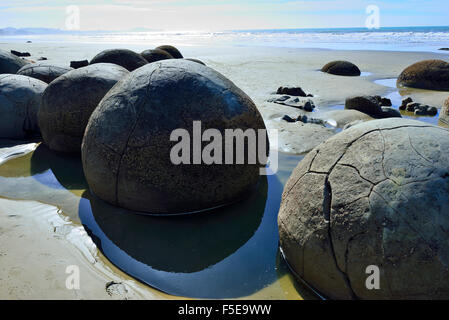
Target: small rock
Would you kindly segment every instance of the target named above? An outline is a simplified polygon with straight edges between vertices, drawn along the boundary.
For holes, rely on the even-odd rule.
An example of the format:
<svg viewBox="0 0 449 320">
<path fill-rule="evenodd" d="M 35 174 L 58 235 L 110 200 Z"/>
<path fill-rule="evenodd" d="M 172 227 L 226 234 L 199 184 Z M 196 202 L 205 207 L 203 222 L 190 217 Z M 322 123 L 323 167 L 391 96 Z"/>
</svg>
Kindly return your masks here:
<svg viewBox="0 0 449 320">
<path fill-rule="evenodd" d="M 305 92 L 299 87 L 279 87 L 277 91 L 277 94 L 284 94 L 292 96 L 296 96 L 305 97 L 307 96 Z"/>
<path fill-rule="evenodd" d="M 32 43 L 32 41 L 28 41 L 25 43 Z"/>
<path fill-rule="evenodd" d="M 314 103 L 312 102 L 314 101 L 309 100 L 307 101 L 306 101 L 303 108 L 305 111 L 312 112 L 315 107 Z"/>
<path fill-rule="evenodd" d="M 449 48 L 440 48 L 439 50 L 445 51 L 449 51 Z"/>
<path fill-rule="evenodd" d="M 80 61 L 71 61 L 70 63 L 70 67 L 76 69 L 78 69 L 82 67 L 88 66 L 89 64 L 88 60 L 84 60 Z"/>
<path fill-rule="evenodd" d="M 283 120 L 291 123 L 298 121 L 294 119 L 287 115 L 283 115 L 285 116 L 281 119 Z"/>
<path fill-rule="evenodd" d="M 360 76 L 361 72 L 359 68 L 354 64 L 350 62 L 346 61 L 332 61 L 325 65 L 321 70 L 323 72 L 335 75 L 346 76 Z"/>
<path fill-rule="evenodd" d="M 16 56 L 21 57 L 27 57 L 31 56 L 31 54 L 27 52 L 23 52 L 23 53 L 18 51 L 12 50 L 11 49 L 11 53 Z"/>
<path fill-rule="evenodd" d="M 406 110 L 407 104 L 408 104 L 414 101 L 411 99 L 413 98 L 409 97 L 407 98 L 402 100 L 402 103 L 400 107 L 398 108 L 401 110 Z"/>
<path fill-rule="evenodd" d="M 392 103 L 390 99 L 386 98 L 381 98 L 381 105 L 384 106 L 391 107 L 392 105 Z"/>
<path fill-rule="evenodd" d="M 45 57 L 41 57 L 36 60 L 40 61 L 49 60 Z"/>
</svg>

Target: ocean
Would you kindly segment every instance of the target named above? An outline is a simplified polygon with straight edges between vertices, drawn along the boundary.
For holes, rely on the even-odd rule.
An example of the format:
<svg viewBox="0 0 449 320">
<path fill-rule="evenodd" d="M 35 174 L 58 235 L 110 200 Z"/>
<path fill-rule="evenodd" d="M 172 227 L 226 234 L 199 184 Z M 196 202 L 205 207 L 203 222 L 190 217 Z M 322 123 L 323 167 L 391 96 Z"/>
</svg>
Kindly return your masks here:
<svg viewBox="0 0 449 320">
<path fill-rule="evenodd" d="M 88 43 L 152 44 L 157 45 L 164 43 L 182 46 L 260 46 L 295 48 L 314 48 L 348 50 L 378 50 L 443 52 L 438 50 L 443 47 L 449 47 L 449 27 L 393 27 L 377 29 L 357 28 L 298 29 L 245 30 L 211 32 L 199 31 L 172 31 L 128 32 L 93 32 L 49 34 L 41 34 L 5 36 L 0 36 L 0 42 L 21 42 L 29 40 L 37 42 L 63 42 L 68 41 Z"/>
</svg>

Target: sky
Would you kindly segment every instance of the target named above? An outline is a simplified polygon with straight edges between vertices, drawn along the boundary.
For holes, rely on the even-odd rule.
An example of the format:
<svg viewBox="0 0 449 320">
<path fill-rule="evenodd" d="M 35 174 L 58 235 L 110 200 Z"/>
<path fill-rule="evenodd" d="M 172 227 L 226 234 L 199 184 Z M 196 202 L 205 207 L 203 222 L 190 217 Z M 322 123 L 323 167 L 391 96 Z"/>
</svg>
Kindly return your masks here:
<svg viewBox="0 0 449 320">
<path fill-rule="evenodd" d="M 445 26 L 449 24 L 449 0 L 387 0 L 376 1 L 354 0 L 218 0 L 79 0 L 0 0 L 0 28 L 11 27 L 20 28 L 29 27 L 69 29 L 79 27 L 80 30 L 110 30 L 121 31 L 142 28 L 173 31 L 206 31 L 258 29 L 317 28 L 364 27 L 368 16 L 366 9 L 368 5 L 377 5 L 379 9 L 380 27 L 412 26 Z M 79 20 L 73 20 L 76 16 L 79 11 Z"/>
</svg>

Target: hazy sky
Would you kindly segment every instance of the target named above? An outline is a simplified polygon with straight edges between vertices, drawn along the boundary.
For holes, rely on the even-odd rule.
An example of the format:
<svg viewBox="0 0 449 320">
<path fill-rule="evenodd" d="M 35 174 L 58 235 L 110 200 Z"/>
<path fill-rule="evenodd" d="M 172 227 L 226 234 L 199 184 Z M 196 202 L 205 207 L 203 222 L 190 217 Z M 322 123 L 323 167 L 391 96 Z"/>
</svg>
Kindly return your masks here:
<svg viewBox="0 0 449 320">
<path fill-rule="evenodd" d="M 232 0 L 95 0 L 88 1 L 84 0 L 73 1 L 67 0 L 0 0 L 0 27 L 44 27 L 65 29 L 67 16 L 66 9 L 68 5 L 78 5 L 80 14 L 80 29 L 85 30 L 124 30 L 141 27 L 146 28 L 170 30 L 219 30 L 242 29 L 303 28 L 350 27 L 364 27 L 367 16 L 366 7 L 372 3 L 380 8 L 380 26 L 444 26 L 449 24 L 449 0 L 391 0 L 385 1 L 343 0 Z"/>
</svg>

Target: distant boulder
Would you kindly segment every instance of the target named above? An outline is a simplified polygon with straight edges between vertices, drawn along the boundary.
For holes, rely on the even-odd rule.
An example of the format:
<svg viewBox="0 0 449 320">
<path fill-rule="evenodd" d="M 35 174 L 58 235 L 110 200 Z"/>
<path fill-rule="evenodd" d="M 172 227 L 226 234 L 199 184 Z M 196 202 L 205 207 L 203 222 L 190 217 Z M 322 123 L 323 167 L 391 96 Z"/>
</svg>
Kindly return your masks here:
<svg viewBox="0 0 449 320">
<path fill-rule="evenodd" d="M 88 66 L 89 64 L 88 60 L 82 60 L 80 61 L 71 61 L 70 63 L 70 67 L 74 69 L 77 69 Z"/>
<path fill-rule="evenodd" d="M 350 62 L 346 61 L 332 61 L 325 65 L 321 70 L 323 72 L 335 75 L 346 76 L 360 76 L 361 72 L 359 68 L 354 64 Z"/>
<path fill-rule="evenodd" d="M 22 75 L 28 76 L 33 78 L 38 79 L 47 83 L 51 82 L 60 76 L 74 69 L 71 68 L 57 65 L 50 64 L 46 62 L 40 62 L 38 63 L 28 64 L 23 67 L 19 70 L 18 70 L 17 74 Z"/>
<path fill-rule="evenodd" d="M 298 87 L 279 87 L 276 93 L 277 94 L 283 94 L 293 96 L 306 97 L 307 95 L 303 90 L 302 88 Z"/>
<path fill-rule="evenodd" d="M 178 59 L 182 59 L 183 57 L 183 56 L 179 50 L 173 46 L 168 45 L 165 45 L 155 48 L 158 49 L 168 52 L 173 58 Z"/>
<path fill-rule="evenodd" d="M 426 60 L 414 64 L 406 68 L 400 75 L 397 81 L 397 85 L 408 87 L 433 90 L 449 91 L 449 63 L 442 60 Z"/>
<path fill-rule="evenodd" d="M 126 49 L 108 49 L 110 50 L 105 50 L 96 55 L 91 61 L 90 64 L 103 63 L 112 63 L 123 67 L 129 71 L 132 71 L 145 65 L 148 63 L 141 55 L 133 51 Z"/>
<path fill-rule="evenodd" d="M 21 57 L 29 57 L 32 55 L 28 52 L 21 52 L 13 50 L 11 50 L 11 53 L 16 56 Z"/>
<path fill-rule="evenodd" d="M 150 50 L 146 50 L 141 53 L 141 56 L 150 63 L 162 60 L 171 59 L 173 59 L 173 56 L 169 53 L 166 51 L 158 49 L 148 49 Z"/>
</svg>

